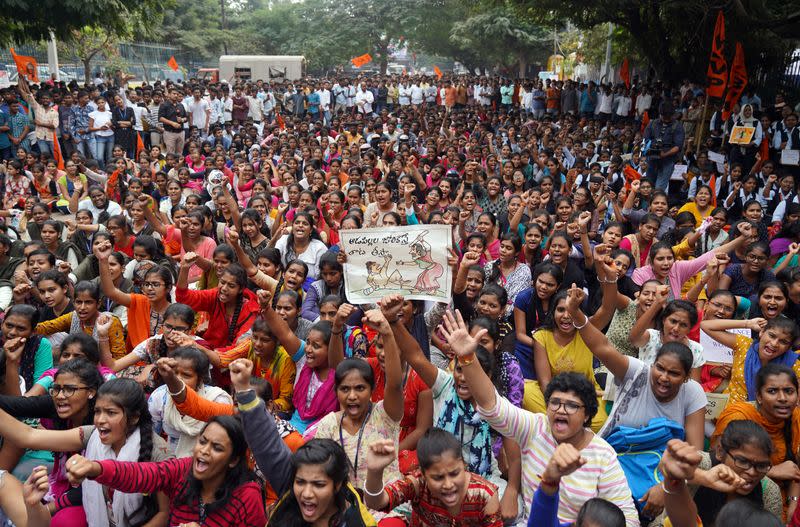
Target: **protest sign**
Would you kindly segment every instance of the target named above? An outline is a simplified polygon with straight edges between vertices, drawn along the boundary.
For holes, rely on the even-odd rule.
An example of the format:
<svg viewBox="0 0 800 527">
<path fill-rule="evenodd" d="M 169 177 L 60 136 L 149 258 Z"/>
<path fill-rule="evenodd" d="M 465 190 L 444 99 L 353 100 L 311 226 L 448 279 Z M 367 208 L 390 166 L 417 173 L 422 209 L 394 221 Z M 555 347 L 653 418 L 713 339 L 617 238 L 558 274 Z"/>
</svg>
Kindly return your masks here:
<svg viewBox="0 0 800 527">
<path fill-rule="evenodd" d="M 449 303 L 451 296 L 452 272 L 447 261 L 452 242 L 451 225 L 415 225 L 389 228 L 376 228 L 340 231 L 340 246 L 348 257 L 344 267 L 345 293 L 349 303 L 358 304 L 374 302 L 386 295 L 401 294 L 407 299 L 428 300 Z"/>
<path fill-rule="evenodd" d="M 785 149 L 781 151 L 780 163 L 783 165 L 798 166 L 800 163 L 800 150 Z"/>
<path fill-rule="evenodd" d="M 703 349 L 703 355 L 707 363 L 722 364 L 732 364 L 733 360 L 733 350 L 723 345 L 712 338 L 700 329 L 700 335 L 699 342 Z M 733 329 L 728 331 L 731 333 L 735 333 L 750 337 L 752 331 L 748 329 Z"/>
<path fill-rule="evenodd" d="M 671 181 L 683 181 L 684 177 L 688 170 L 688 165 L 684 164 L 675 164 L 673 170 L 672 174 L 670 178 Z"/>
<path fill-rule="evenodd" d="M 732 129 L 729 140 L 729 144 L 749 145 L 752 141 L 756 129 L 752 126 L 734 126 Z"/>
<path fill-rule="evenodd" d="M 729 394 L 710 393 L 706 393 L 707 400 L 707 404 L 705 418 L 707 420 L 716 420 L 719 416 L 727 404 L 729 399 Z"/>
</svg>

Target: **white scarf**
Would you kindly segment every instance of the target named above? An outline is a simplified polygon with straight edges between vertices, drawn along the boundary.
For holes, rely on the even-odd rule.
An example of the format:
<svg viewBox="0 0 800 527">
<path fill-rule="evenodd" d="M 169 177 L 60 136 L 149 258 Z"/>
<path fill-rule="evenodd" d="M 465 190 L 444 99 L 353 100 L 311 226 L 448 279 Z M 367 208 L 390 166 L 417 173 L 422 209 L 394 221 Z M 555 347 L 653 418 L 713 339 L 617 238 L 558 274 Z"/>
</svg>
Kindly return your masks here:
<svg viewBox="0 0 800 527">
<path fill-rule="evenodd" d="M 85 455 L 87 459 L 98 461 L 109 459 L 119 461 L 134 462 L 138 461 L 140 446 L 140 434 L 138 426 L 127 439 L 117 456 L 110 445 L 103 445 L 96 430 L 91 433 Z M 102 485 L 86 478 L 82 484 L 83 505 L 89 527 L 109 527 L 110 523 Z M 114 522 L 117 527 L 128 527 L 127 518 L 142 506 L 143 495 L 139 493 L 123 493 L 116 490 L 113 495 L 112 506 L 112 511 Z"/>
<path fill-rule="evenodd" d="M 166 398 L 163 417 L 164 423 L 180 433 L 179 439 L 174 452 L 175 458 L 187 457 L 191 456 L 196 437 L 199 435 L 206 423 L 181 414 L 178 410 L 171 396 L 166 395 Z M 222 396 L 227 402 L 232 403 L 232 399 L 225 391 L 218 387 L 204 385 L 197 390 L 197 394 L 203 398 L 212 401 L 216 401 Z"/>
</svg>

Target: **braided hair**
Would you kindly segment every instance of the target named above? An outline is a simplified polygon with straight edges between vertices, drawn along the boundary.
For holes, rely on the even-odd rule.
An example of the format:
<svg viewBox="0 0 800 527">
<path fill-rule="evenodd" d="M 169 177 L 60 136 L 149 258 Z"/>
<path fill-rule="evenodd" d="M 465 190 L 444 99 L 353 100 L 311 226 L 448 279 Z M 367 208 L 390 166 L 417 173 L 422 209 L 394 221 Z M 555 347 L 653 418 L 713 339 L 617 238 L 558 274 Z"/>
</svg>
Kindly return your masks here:
<svg viewBox="0 0 800 527">
<path fill-rule="evenodd" d="M 97 392 L 103 384 L 104 380 L 97 369 L 97 365 L 84 358 L 76 358 L 70 360 L 59 366 L 58 370 L 54 375 L 54 383 L 56 383 L 59 375 L 66 374 L 71 374 L 78 378 L 88 388 Z M 88 398 L 86 403 L 87 407 L 86 415 L 82 423 L 70 423 L 65 420 L 58 417 L 54 420 L 56 430 L 65 430 L 76 426 L 93 424 L 95 403 L 98 396 Z"/>
<path fill-rule="evenodd" d="M 243 268 L 238 264 L 232 263 L 224 270 L 222 274 L 230 275 L 236 282 L 240 289 L 237 295 L 235 308 L 231 318 L 228 330 L 228 342 L 233 344 L 236 336 L 238 321 L 244 302 L 244 290 L 247 284 L 247 275 Z"/>
<path fill-rule="evenodd" d="M 331 295 L 336 295 L 342 299 L 342 303 L 346 301 L 344 293 L 343 278 L 343 266 L 337 261 L 337 254 L 329 250 L 322 255 L 320 259 L 318 268 L 321 276 L 324 269 L 340 273 L 339 274 L 339 279 L 338 292 L 333 292 L 331 288 L 325 280 L 321 278 L 322 284 L 322 293 L 319 297 L 325 297 Z"/>
</svg>

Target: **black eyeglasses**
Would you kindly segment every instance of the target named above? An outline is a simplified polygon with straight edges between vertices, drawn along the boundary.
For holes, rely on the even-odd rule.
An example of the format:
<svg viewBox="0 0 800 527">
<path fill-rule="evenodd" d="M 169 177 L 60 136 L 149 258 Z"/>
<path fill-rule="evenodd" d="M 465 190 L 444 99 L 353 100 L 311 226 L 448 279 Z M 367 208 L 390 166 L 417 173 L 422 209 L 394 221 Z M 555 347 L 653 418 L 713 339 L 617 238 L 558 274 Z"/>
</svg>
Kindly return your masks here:
<svg viewBox="0 0 800 527">
<path fill-rule="evenodd" d="M 563 401 L 559 399 L 555 399 L 551 398 L 548 402 L 548 409 L 554 412 L 558 411 L 563 407 L 564 411 L 569 415 L 573 415 L 580 409 L 585 406 L 571 401 Z"/>
<path fill-rule="evenodd" d="M 143 282 L 142 284 L 142 288 L 157 288 L 162 287 L 166 284 L 159 282 Z"/>
<path fill-rule="evenodd" d="M 713 301 L 709 301 L 709 304 L 713 306 L 719 310 L 726 313 L 733 313 L 735 312 L 735 308 L 731 306 L 727 306 Z"/>
<path fill-rule="evenodd" d="M 162 325 L 163 327 L 164 333 L 176 331 L 181 332 L 185 332 L 189 331 L 190 328 L 181 326 L 175 326 L 168 324 L 164 324 Z"/>
<path fill-rule="evenodd" d="M 749 459 L 739 456 L 734 455 L 727 449 L 723 449 L 731 458 L 733 461 L 735 466 L 745 471 L 752 469 L 759 473 L 766 473 L 774 466 L 769 462 L 754 462 Z"/>
<path fill-rule="evenodd" d="M 69 398 L 74 395 L 76 391 L 81 390 L 88 390 L 89 388 L 85 386 L 65 385 L 54 384 L 47 390 L 52 397 L 56 397 L 59 393 L 63 393 L 65 397 Z"/>
</svg>

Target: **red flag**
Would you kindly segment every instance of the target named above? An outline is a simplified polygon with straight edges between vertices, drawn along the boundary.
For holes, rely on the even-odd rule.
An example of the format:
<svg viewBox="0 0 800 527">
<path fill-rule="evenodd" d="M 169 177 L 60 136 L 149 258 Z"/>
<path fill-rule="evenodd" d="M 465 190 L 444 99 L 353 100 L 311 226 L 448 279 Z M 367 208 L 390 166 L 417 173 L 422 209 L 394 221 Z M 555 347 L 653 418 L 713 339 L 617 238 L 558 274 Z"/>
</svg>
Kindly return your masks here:
<svg viewBox="0 0 800 527">
<path fill-rule="evenodd" d="M 145 149 L 141 134 L 138 131 L 136 134 L 136 148 L 135 153 L 137 161 L 138 161 L 140 153 Z"/>
<path fill-rule="evenodd" d="M 175 56 L 171 56 L 167 63 L 167 64 L 172 70 L 177 71 L 179 70 L 179 66 L 177 62 L 174 57 Z"/>
<path fill-rule="evenodd" d="M 731 114 L 734 106 L 737 104 L 744 90 L 748 83 L 747 73 L 745 65 L 743 48 L 740 42 L 736 42 L 736 50 L 733 62 L 730 69 L 730 78 L 728 84 L 728 90 L 723 107 L 722 114 L 723 120 L 727 120 Z"/>
<path fill-rule="evenodd" d="M 354 67 L 359 68 L 372 61 L 372 56 L 368 53 L 359 56 L 352 59 L 351 60 Z"/>
<path fill-rule="evenodd" d="M 707 95 L 710 97 L 721 98 L 725 91 L 727 80 L 727 62 L 724 55 L 725 32 L 724 17 L 722 11 L 719 11 L 716 22 L 708 68 L 707 73 L 708 82 Z"/>
<path fill-rule="evenodd" d="M 286 128 L 285 122 L 283 118 L 280 114 L 277 114 L 276 119 L 276 121 L 280 129 L 283 130 Z"/>
<path fill-rule="evenodd" d="M 18 71 L 18 75 L 24 77 L 30 81 L 38 83 L 39 82 L 38 73 L 38 63 L 34 57 L 17 55 L 12 47 L 9 49 Z"/>
<path fill-rule="evenodd" d="M 631 182 L 642 178 L 641 174 L 637 171 L 630 165 L 626 165 L 623 169 L 623 174 L 625 177 L 625 188 L 630 190 Z"/>
<path fill-rule="evenodd" d="M 648 110 L 643 113 L 642 120 L 642 122 L 640 131 L 643 133 L 650 121 L 649 114 Z"/>
<path fill-rule="evenodd" d="M 55 131 L 53 131 L 52 142 L 53 140 L 53 159 L 57 162 L 57 166 L 59 170 L 64 170 L 64 161 L 59 142 Z"/>
<path fill-rule="evenodd" d="M 631 84 L 629 64 L 629 60 L 626 56 L 622 64 L 619 72 L 621 80 L 625 83 L 626 88 L 630 88 Z"/>
<path fill-rule="evenodd" d="M 765 134 L 763 135 L 761 144 L 759 148 L 760 158 L 760 162 L 763 163 L 769 159 L 769 142 Z"/>
<path fill-rule="evenodd" d="M 442 78 L 443 74 L 441 70 L 438 66 L 434 66 L 433 68 L 434 72 L 440 80 Z"/>
</svg>

